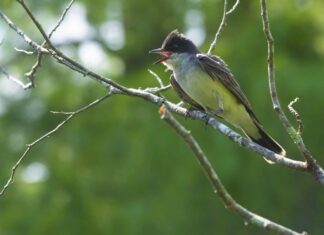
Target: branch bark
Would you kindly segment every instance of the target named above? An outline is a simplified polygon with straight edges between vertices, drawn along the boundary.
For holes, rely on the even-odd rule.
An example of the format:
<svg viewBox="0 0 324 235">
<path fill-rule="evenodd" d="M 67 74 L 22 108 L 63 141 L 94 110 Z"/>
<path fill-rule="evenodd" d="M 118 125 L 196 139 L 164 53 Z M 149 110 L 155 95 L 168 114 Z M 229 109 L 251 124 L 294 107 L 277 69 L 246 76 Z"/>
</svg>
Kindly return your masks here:
<svg viewBox="0 0 324 235">
<path fill-rule="evenodd" d="M 220 34 L 223 29 L 226 25 L 226 19 L 227 15 L 232 14 L 230 13 L 234 12 L 240 1 L 238 0 L 236 0 L 236 1 L 230 10 L 227 10 L 227 6 L 228 4 L 227 0 L 224 0 L 223 13 L 222 19 L 217 31 L 215 35 L 214 39 L 211 44 L 207 53 L 210 54 L 214 51 L 215 48 Z"/>
<path fill-rule="evenodd" d="M 278 94 L 276 88 L 275 75 L 274 52 L 274 40 L 271 32 L 267 8 L 267 0 L 261 0 L 261 13 L 263 25 L 263 28 L 267 43 L 268 51 L 267 64 L 268 62 L 268 70 L 269 88 L 274 110 L 275 110 L 282 124 L 290 136 L 302 155 L 306 161 L 308 171 L 310 171 L 321 184 L 324 185 L 324 171 L 320 165 L 317 162 L 305 145 L 300 132 L 296 131 L 296 130 L 289 121 L 282 108 L 279 101 Z M 302 119 L 297 119 L 297 122 L 300 123 Z"/>
<path fill-rule="evenodd" d="M 31 88 L 35 86 L 34 82 L 37 71 L 41 66 L 43 55 L 42 51 L 37 53 L 37 58 L 36 62 L 32 67 L 30 71 L 25 74 L 29 80 L 30 81 L 28 89 L 29 88 Z M 50 39 L 55 31 L 56 31 L 63 21 L 67 13 L 72 6 L 74 2 L 74 0 L 71 0 L 70 2 L 64 10 L 61 17 L 60 18 L 57 23 L 54 27 L 50 32 L 48 36 L 49 40 Z M 46 41 L 44 41 L 41 45 L 43 48 L 46 44 Z M 24 6 L 24 2 L 22 1 L 23 6 Z"/>
<path fill-rule="evenodd" d="M 161 106 L 160 111 L 161 118 L 170 126 L 174 129 L 179 136 L 185 141 L 195 156 L 203 170 L 210 182 L 214 191 L 224 203 L 225 207 L 241 217 L 246 221 L 246 223 L 254 225 L 263 229 L 278 233 L 278 234 L 291 235 L 306 235 L 307 233 L 303 232 L 299 233 L 290 229 L 265 218 L 254 213 L 248 210 L 244 207 L 237 203 L 227 191 L 211 164 L 196 140 L 194 138 L 187 129 L 184 128 L 173 116 L 167 109 L 166 106 Z"/>
<path fill-rule="evenodd" d="M 83 112 L 98 104 L 109 97 L 114 93 L 110 92 L 104 96 L 81 108 L 75 111 L 71 112 L 53 112 L 51 113 L 58 114 L 62 114 L 69 115 L 53 129 L 35 140 L 31 143 L 26 145 L 27 147 L 14 166 L 12 167 L 10 176 L 6 183 L 2 188 L 0 192 L 0 196 L 1 196 L 5 193 L 9 186 L 13 183 L 17 168 L 19 167 L 21 163 L 27 156 L 33 147 L 34 147 L 38 144 L 51 136 L 61 129 L 73 118 L 82 112 Z"/>
</svg>

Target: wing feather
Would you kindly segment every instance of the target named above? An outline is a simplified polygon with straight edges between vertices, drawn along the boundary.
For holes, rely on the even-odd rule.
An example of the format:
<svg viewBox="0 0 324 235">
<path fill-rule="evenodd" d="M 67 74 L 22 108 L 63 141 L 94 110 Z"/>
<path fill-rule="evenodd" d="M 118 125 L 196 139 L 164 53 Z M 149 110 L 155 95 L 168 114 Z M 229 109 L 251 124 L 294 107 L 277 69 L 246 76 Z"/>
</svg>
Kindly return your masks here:
<svg viewBox="0 0 324 235">
<path fill-rule="evenodd" d="M 208 73 L 211 78 L 219 81 L 231 92 L 238 101 L 238 102 L 243 104 L 245 107 L 248 113 L 257 121 L 257 119 L 247 98 L 234 78 L 227 66 L 219 57 L 215 56 L 211 56 L 203 54 L 197 54 L 197 57 L 203 70 L 207 73 Z"/>
<path fill-rule="evenodd" d="M 171 74 L 170 78 L 170 82 L 173 88 L 176 92 L 182 101 L 191 105 L 197 108 L 197 109 L 204 110 L 201 106 L 190 97 L 181 87 L 176 80 L 173 74 L 172 76 Z"/>
</svg>

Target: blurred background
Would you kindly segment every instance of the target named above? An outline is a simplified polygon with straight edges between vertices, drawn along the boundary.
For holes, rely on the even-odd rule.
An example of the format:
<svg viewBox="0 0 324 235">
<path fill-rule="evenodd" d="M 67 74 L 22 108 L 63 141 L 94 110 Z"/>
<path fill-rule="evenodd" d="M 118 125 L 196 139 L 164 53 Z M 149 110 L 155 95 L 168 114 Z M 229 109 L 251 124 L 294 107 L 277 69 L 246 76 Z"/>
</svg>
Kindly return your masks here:
<svg viewBox="0 0 324 235">
<path fill-rule="evenodd" d="M 224 209 L 222 202 L 216 197 L 200 167 L 184 142 L 159 118 L 158 107 L 140 99 L 120 96 L 116 96 L 80 115 L 59 132 L 33 149 L 18 170 L 15 182 L 0 199 L 0 235 L 85 234 L 178 234 L 243 234 L 268 234 L 254 227 L 245 226 L 241 218 Z M 171 30 L 178 29 L 192 39 L 203 51 L 207 51 L 222 18 L 223 0 L 166 0 L 162 1 L 142 0 L 82 0 L 75 3 L 61 26 L 53 36 L 53 42 L 64 52 L 89 68 L 128 87 L 139 87 L 156 86 L 157 82 L 146 70 L 152 69 L 168 83 L 169 73 L 165 73 L 162 65 L 151 65 L 158 57 L 147 54 L 149 50 L 160 46 L 164 38 Z M 239 146 L 202 123 L 178 118 L 196 137 L 232 196 L 244 206 L 257 213 L 298 231 L 307 230 L 311 235 L 324 234 L 324 189 L 308 174 L 268 164 L 259 156 Z M 320 163 L 324 165 L 323 149 L 324 81 L 324 2 L 320 0 L 302 0 L 280 1 L 269 1 L 269 14 L 272 32 L 276 43 L 276 74 L 279 96 L 284 107 L 297 96 L 302 100 L 295 106 L 303 118 L 305 128 L 303 136 L 306 143 Z M 104 95 L 106 91 L 100 84 L 69 70 L 46 56 L 36 78 L 36 88 L 25 91 L 1 75 L 0 80 L 0 184 L 4 185 L 10 174 L 11 168 L 25 149 L 25 145 L 56 126 L 65 116 L 50 114 L 50 110 L 73 111 Z M 214 52 L 225 60 L 247 96 L 266 130 L 286 148 L 289 156 L 302 160 L 298 152 L 273 111 L 268 90 L 266 56 L 266 43 L 263 35 L 259 1 L 242 1 L 234 13 L 230 15 Z M 12 75 L 25 81 L 24 75 L 35 62 L 36 56 L 16 52 L 14 48 L 31 50 L 4 22 L 0 20 L 0 64 Z M 28 0 L 28 4 L 47 32 L 55 25 L 68 1 Z M 1 0 L 0 9 L 7 15 L 34 40 L 41 43 L 42 38 L 18 3 L 8 0 Z M 170 90 L 164 95 L 174 102 L 179 101 L 174 92 Z"/>
</svg>

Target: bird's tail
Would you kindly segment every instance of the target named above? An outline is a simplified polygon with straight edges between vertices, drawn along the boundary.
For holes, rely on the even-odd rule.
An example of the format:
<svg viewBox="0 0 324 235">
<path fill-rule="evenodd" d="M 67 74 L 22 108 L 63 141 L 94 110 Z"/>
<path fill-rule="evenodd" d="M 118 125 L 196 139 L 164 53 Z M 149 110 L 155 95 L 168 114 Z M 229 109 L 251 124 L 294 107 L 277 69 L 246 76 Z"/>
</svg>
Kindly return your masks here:
<svg viewBox="0 0 324 235">
<path fill-rule="evenodd" d="M 248 132 L 248 131 L 243 129 L 243 131 L 247 136 L 249 138 L 254 142 L 274 152 L 283 156 L 287 155 L 286 154 L 286 152 L 282 146 L 273 139 L 270 135 L 265 132 L 260 124 L 255 120 L 253 120 L 256 127 L 257 127 L 258 132 L 257 136 L 254 132 L 253 134 Z M 265 159 L 267 162 L 272 163 L 274 163 L 266 159 Z"/>
</svg>

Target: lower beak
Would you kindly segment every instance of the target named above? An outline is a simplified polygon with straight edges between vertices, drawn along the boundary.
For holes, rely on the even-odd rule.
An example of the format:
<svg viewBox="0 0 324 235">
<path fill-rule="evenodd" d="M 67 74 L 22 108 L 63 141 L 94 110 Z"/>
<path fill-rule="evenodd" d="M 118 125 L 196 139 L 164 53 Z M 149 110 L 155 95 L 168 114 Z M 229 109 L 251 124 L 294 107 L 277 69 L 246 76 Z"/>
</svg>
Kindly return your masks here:
<svg viewBox="0 0 324 235">
<path fill-rule="evenodd" d="M 159 49 L 154 49 L 148 52 L 151 54 L 158 54 L 164 56 L 161 59 L 153 63 L 154 64 L 156 64 L 166 61 L 172 53 L 172 52 L 166 50 L 162 48 L 157 48 Z"/>
</svg>

